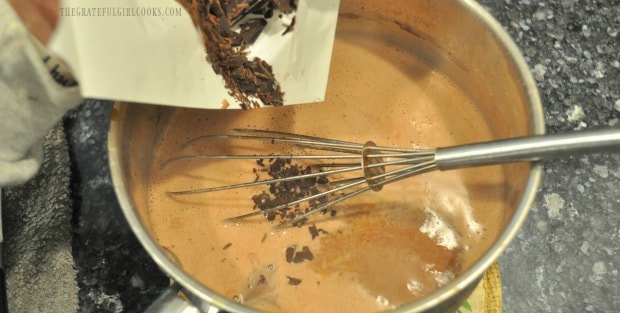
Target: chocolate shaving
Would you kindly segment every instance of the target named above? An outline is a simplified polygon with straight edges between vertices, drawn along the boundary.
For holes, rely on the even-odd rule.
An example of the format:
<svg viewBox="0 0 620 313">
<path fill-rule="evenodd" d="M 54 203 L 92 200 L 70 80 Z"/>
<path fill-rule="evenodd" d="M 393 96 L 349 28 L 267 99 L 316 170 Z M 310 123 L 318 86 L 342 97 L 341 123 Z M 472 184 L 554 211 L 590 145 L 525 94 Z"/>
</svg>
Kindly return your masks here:
<svg viewBox="0 0 620 313">
<path fill-rule="evenodd" d="M 294 286 L 298 285 L 303 281 L 300 279 L 288 276 L 286 276 L 288 281 L 289 286 L 290 285 L 294 285 Z"/>
<path fill-rule="evenodd" d="M 228 18 L 230 25 L 234 25 L 246 16 L 251 13 L 255 13 L 260 10 L 270 2 L 269 0 L 229 0 L 227 6 Z"/>
<path fill-rule="evenodd" d="M 230 103 L 225 99 L 223 99 L 221 105 L 221 109 L 227 109 L 230 105 Z"/>
<path fill-rule="evenodd" d="M 256 284 L 256 286 L 259 286 L 267 283 L 266 277 L 265 276 L 261 274 L 259 277 L 259 279 Z"/>
<path fill-rule="evenodd" d="M 292 263 L 294 258 L 296 247 L 297 246 L 289 246 L 291 247 L 287 247 L 285 253 L 287 263 Z"/>
<path fill-rule="evenodd" d="M 272 2 L 274 3 L 278 10 L 285 14 L 289 14 L 293 12 L 297 8 L 297 4 L 295 0 L 273 0 Z"/>
<path fill-rule="evenodd" d="M 296 17 L 293 17 L 292 21 L 291 22 L 286 28 L 282 35 L 283 36 L 292 31 L 293 31 L 295 25 Z"/>
<path fill-rule="evenodd" d="M 293 263 L 301 263 L 305 261 L 305 259 L 306 259 L 304 254 L 298 252 L 294 254 Z"/>
<path fill-rule="evenodd" d="M 288 247 L 285 252 L 286 260 L 289 263 L 301 263 L 307 260 L 310 261 L 314 259 L 314 255 L 313 254 L 310 250 L 308 246 L 303 246 L 301 251 L 296 251 L 296 246 L 294 245 Z"/>
<path fill-rule="evenodd" d="M 319 234 L 317 227 L 314 225 L 313 225 L 309 227 L 309 231 L 311 235 L 312 239 L 313 240 L 320 235 Z"/>
<path fill-rule="evenodd" d="M 270 222 L 278 218 L 284 221 L 295 219 L 300 215 L 304 214 L 328 201 L 328 196 L 323 196 L 310 200 L 305 204 L 301 203 L 291 206 L 286 205 L 300 199 L 315 195 L 323 191 L 327 190 L 329 181 L 325 176 L 316 177 L 273 183 L 268 185 L 268 191 L 263 191 L 259 194 L 252 196 L 255 208 L 265 211 L 265 216 Z M 276 179 L 299 176 L 312 173 L 316 171 L 312 167 L 308 166 L 304 167 L 300 165 L 292 163 L 291 159 L 274 158 L 267 160 L 261 159 L 256 162 L 260 167 L 252 170 L 255 175 L 266 172 L 272 179 Z M 300 227 L 306 223 L 307 218 L 304 218 L 291 225 Z M 282 206 L 279 210 L 271 211 L 270 208 Z M 320 212 L 327 213 L 327 209 L 324 209 Z"/>
<path fill-rule="evenodd" d="M 284 93 L 274 76 L 272 67 L 260 58 L 248 59 L 247 47 L 258 37 L 267 22 L 260 18 L 249 21 L 243 24 L 241 33 L 233 31 L 231 26 L 245 16 L 256 10 L 261 10 L 266 4 L 277 8 L 279 5 L 268 4 L 274 1 L 222 0 L 178 0 L 190 14 L 194 23 L 201 31 L 207 54 L 207 59 L 215 72 L 223 77 L 225 85 L 231 96 L 235 98 L 243 109 L 257 108 L 261 105 L 279 106 L 283 104 Z"/>
<path fill-rule="evenodd" d="M 270 10 L 266 10 L 263 14 L 263 17 L 266 19 L 268 19 L 272 17 L 273 17 L 273 11 L 274 13 L 273 9 L 268 9 Z"/>
<path fill-rule="evenodd" d="M 313 240 L 321 234 L 327 234 L 329 233 L 325 230 L 321 228 L 317 228 L 316 225 L 313 224 L 313 225 L 309 227 L 309 231 L 312 238 L 311 239 Z"/>
<path fill-rule="evenodd" d="M 249 44 L 253 44 L 261 33 L 267 24 L 266 20 L 262 18 L 255 18 L 247 21 L 245 23 L 241 24 L 240 39 L 242 39 Z M 257 73 L 258 76 L 261 73 Z"/>
<path fill-rule="evenodd" d="M 308 246 L 304 246 L 302 249 L 302 253 L 304 256 L 306 260 L 310 261 L 314 259 L 314 255 L 313 254 L 310 250 Z"/>
<path fill-rule="evenodd" d="M 232 243 L 227 243 L 223 248 L 223 250 L 225 250 L 232 246 Z"/>
</svg>

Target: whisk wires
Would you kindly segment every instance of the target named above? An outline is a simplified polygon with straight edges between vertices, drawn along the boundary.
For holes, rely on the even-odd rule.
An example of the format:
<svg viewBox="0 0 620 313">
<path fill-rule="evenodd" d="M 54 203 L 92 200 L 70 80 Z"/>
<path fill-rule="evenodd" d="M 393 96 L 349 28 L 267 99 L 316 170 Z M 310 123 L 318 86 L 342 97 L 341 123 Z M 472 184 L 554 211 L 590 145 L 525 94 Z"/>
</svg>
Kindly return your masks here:
<svg viewBox="0 0 620 313">
<path fill-rule="evenodd" d="M 289 176 L 279 177 L 275 176 L 270 179 L 204 188 L 167 192 L 172 196 L 180 196 L 213 192 L 264 185 L 273 190 L 275 185 L 296 182 L 323 180 L 325 183 L 319 188 L 298 198 L 290 199 L 269 207 L 260 207 L 260 210 L 226 219 L 226 221 L 237 221 L 260 215 L 267 215 L 299 206 L 307 202 L 308 207 L 293 215 L 289 215 L 279 226 L 300 223 L 316 212 L 325 212 L 329 207 L 370 190 L 379 191 L 387 184 L 436 169 L 434 150 L 418 150 L 377 146 L 371 140 L 363 144 L 324 138 L 276 131 L 249 129 L 235 129 L 233 134 L 199 136 L 186 142 L 182 149 L 200 142 L 220 139 L 238 141 L 262 141 L 266 143 L 284 143 L 309 151 L 321 152 L 316 154 L 302 154 L 282 153 L 233 155 L 217 154 L 184 155 L 172 158 L 162 163 L 163 168 L 171 163 L 186 160 L 215 160 L 219 159 L 230 160 L 282 160 L 288 162 L 295 160 L 303 160 L 308 171 Z"/>
</svg>

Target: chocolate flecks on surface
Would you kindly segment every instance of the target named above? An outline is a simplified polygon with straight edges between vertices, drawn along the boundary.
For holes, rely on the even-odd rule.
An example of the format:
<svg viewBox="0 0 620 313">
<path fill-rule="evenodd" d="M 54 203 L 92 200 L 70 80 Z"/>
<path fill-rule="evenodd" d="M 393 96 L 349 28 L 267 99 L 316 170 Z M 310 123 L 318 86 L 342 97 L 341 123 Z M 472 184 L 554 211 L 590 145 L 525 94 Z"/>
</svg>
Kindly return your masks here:
<svg viewBox="0 0 620 313">
<path fill-rule="evenodd" d="M 296 247 L 297 246 L 288 246 L 285 251 L 285 255 L 287 263 L 292 263 L 294 258 Z"/>
<path fill-rule="evenodd" d="M 287 278 L 288 284 L 291 285 L 295 286 L 300 284 L 302 281 L 301 279 L 288 276 L 286 276 Z"/>
<path fill-rule="evenodd" d="M 232 245 L 232 243 L 227 243 L 223 248 L 223 250 L 225 250 L 231 247 Z"/>
<path fill-rule="evenodd" d="M 296 252 L 293 259 L 293 263 L 301 263 L 305 261 L 306 259 L 304 254 L 299 252 Z"/>
<path fill-rule="evenodd" d="M 317 225 L 313 225 L 309 227 L 309 231 L 312 239 L 313 240 L 320 235 L 319 234 L 317 227 L 315 226 Z"/>
<path fill-rule="evenodd" d="M 302 253 L 305 259 L 310 261 L 314 259 L 314 255 L 313 254 L 310 250 L 308 246 L 304 246 L 302 249 Z"/>
<path fill-rule="evenodd" d="M 317 237 L 322 234 L 325 235 L 329 233 L 325 230 L 321 228 L 317 228 L 314 224 L 308 228 L 311 236 L 312 241 L 313 240 Z"/>
<path fill-rule="evenodd" d="M 267 280 L 265 276 L 261 274 L 259 277 L 258 282 L 257 280 L 256 286 L 258 286 L 263 285 L 267 283 Z"/>
<path fill-rule="evenodd" d="M 262 18 L 252 18 L 242 24 L 239 32 L 233 30 L 231 26 L 250 14 L 263 12 L 267 15 L 273 15 L 267 11 L 282 7 L 282 9 L 288 11 L 289 6 L 281 5 L 272 1 L 252 0 L 178 0 L 190 14 L 194 23 L 201 31 L 207 54 L 207 58 L 216 74 L 221 75 L 230 95 L 237 100 L 243 109 L 250 109 L 262 106 L 279 106 L 283 104 L 284 93 L 275 78 L 271 65 L 259 58 L 249 59 L 247 49 L 259 36 L 268 22 Z"/>
<path fill-rule="evenodd" d="M 297 246 L 293 245 L 288 247 L 287 248 L 285 252 L 286 261 L 289 263 L 301 263 L 307 260 L 307 261 L 311 261 L 314 259 L 314 255 L 310 250 L 308 246 L 303 246 L 301 251 L 297 251 Z"/>
<path fill-rule="evenodd" d="M 301 179 L 268 184 L 268 190 L 252 196 L 255 208 L 265 211 L 265 216 L 270 221 L 274 221 L 278 216 L 282 223 L 295 219 L 300 215 L 307 213 L 328 201 L 328 197 L 324 196 L 314 199 L 292 205 L 289 204 L 301 199 L 315 195 L 328 189 L 329 180 L 324 176 Z M 316 171 L 310 166 L 304 166 L 297 164 L 293 164 L 292 159 L 275 157 L 266 161 L 262 159 L 256 161 L 259 168 L 251 169 L 255 175 L 260 176 L 260 173 L 266 173 L 272 179 L 278 179 L 298 176 L 312 173 Z M 291 225 L 300 227 L 307 222 L 307 218 L 302 218 Z M 269 210 L 275 207 L 282 207 L 274 211 Z M 328 209 L 324 209 L 320 211 L 325 214 Z"/>
</svg>

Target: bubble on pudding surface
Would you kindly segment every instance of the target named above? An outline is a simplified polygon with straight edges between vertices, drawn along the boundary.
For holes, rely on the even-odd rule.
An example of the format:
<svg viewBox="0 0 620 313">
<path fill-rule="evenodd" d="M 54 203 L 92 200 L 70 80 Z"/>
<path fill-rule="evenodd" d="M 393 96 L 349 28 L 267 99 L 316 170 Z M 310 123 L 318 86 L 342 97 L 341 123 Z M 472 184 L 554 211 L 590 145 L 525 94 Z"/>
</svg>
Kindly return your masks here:
<svg viewBox="0 0 620 313">
<path fill-rule="evenodd" d="M 414 295 L 419 293 L 423 288 L 423 284 L 421 282 L 412 279 L 412 280 L 408 281 L 406 286 L 409 291 Z"/>
<path fill-rule="evenodd" d="M 442 219 L 439 215 L 432 210 L 427 208 L 425 211 L 427 213 L 427 217 L 424 223 L 420 228 L 420 232 L 427 234 L 430 238 L 436 240 L 437 244 L 442 246 L 450 250 L 457 248 L 459 245 L 457 235 L 447 222 Z"/>
<path fill-rule="evenodd" d="M 378 295 L 375 300 L 380 306 L 385 307 L 389 307 L 390 305 L 390 304 L 389 300 L 385 297 L 381 295 Z"/>
<path fill-rule="evenodd" d="M 441 272 L 442 271 L 433 270 L 429 272 L 433 275 L 435 281 L 436 281 L 438 286 L 440 287 L 445 285 L 455 278 L 455 274 L 449 270 Z"/>
</svg>

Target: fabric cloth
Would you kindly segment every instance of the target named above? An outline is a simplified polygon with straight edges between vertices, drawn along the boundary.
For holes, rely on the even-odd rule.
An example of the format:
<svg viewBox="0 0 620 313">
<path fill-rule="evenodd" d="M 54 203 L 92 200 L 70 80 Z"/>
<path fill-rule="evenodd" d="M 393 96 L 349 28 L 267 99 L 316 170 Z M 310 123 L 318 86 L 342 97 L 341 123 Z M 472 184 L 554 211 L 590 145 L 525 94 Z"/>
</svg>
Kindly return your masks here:
<svg viewBox="0 0 620 313">
<path fill-rule="evenodd" d="M 48 54 L 44 46 L 38 44 L 6 0 L 0 0 L 0 186 L 21 184 L 34 175 L 39 168 L 42 156 L 41 141 L 43 137 L 69 109 L 77 106 L 82 101 L 77 84 L 73 80 L 65 77 L 60 69 L 63 65 Z"/>
<path fill-rule="evenodd" d="M 3 258 L 5 267 L 8 305 L 11 313 L 28 313 L 32 312 L 51 313 L 69 313 L 78 311 L 78 288 L 72 253 L 72 232 L 71 228 L 72 210 L 72 201 L 70 195 L 70 161 L 67 141 L 61 122 L 43 138 L 42 165 L 38 173 L 25 184 L 3 189 L 3 202 L 2 215 L 4 229 Z"/>
<path fill-rule="evenodd" d="M 68 110 L 77 106 L 82 100 L 76 83 L 69 73 L 68 68 L 32 36 L 6 0 L 0 0 L 0 186 L 14 186 L 2 189 L 2 220 L 4 229 L 3 258 L 5 267 L 8 305 L 10 313 L 33 312 L 78 312 L 78 289 L 71 248 L 72 238 L 71 232 L 72 204 L 70 194 L 70 163 L 67 143 L 62 126 L 58 121 Z"/>
</svg>

